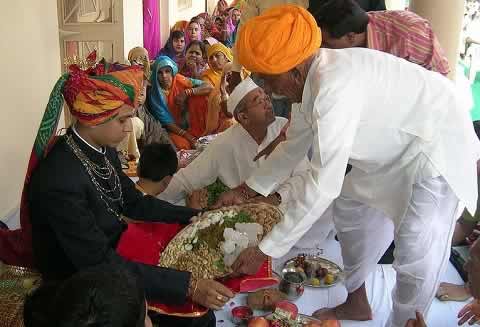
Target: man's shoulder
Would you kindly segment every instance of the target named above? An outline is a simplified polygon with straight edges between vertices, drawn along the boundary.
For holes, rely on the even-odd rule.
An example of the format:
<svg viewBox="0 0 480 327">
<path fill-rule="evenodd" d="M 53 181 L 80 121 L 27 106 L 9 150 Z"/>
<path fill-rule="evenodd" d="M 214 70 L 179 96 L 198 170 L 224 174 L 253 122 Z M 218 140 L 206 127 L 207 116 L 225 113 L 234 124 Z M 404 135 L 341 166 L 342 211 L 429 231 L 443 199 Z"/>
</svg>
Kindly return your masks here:
<svg viewBox="0 0 480 327">
<path fill-rule="evenodd" d="M 30 189 L 43 192 L 53 188 L 62 188 L 60 184 L 62 184 L 67 187 L 67 185 L 77 185 L 83 174 L 81 165 L 73 153 L 68 147 L 63 136 L 60 136 L 46 157 L 42 160 L 40 162 L 32 174 Z"/>
</svg>

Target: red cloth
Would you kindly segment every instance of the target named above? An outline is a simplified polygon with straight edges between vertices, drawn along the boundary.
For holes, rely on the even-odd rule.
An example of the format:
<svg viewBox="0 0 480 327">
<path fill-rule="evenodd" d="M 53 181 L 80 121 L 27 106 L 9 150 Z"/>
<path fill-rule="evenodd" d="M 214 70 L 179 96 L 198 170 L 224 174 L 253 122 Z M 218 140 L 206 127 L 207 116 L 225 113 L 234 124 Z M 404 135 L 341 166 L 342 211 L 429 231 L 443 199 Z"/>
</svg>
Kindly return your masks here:
<svg viewBox="0 0 480 327">
<path fill-rule="evenodd" d="M 184 226 L 177 224 L 149 223 L 131 223 L 121 237 L 117 247 L 117 253 L 128 260 L 146 264 L 157 265 L 159 261 L 161 251 L 163 251 L 170 241 Z M 236 293 L 253 291 L 263 287 L 272 286 L 279 282 L 272 276 L 271 261 L 267 260 L 262 266 L 256 275 L 223 280 L 222 283 Z M 207 309 L 189 302 L 182 306 L 169 306 L 159 303 L 149 302 L 149 308 L 154 311 L 164 314 L 185 317 L 199 317 L 206 313 Z"/>
</svg>

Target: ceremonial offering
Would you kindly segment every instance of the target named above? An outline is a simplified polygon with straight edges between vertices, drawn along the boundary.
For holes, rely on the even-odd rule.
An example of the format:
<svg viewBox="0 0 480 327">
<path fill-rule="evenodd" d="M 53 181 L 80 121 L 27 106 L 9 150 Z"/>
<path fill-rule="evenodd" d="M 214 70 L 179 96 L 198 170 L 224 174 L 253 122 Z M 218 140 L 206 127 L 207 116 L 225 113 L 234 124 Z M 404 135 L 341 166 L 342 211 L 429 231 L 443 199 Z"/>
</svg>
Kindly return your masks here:
<svg viewBox="0 0 480 327">
<path fill-rule="evenodd" d="M 304 285 L 318 288 L 325 288 L 330 287 L 338 283 L 341 279 L 343 272 L 339 266 L 331 261 L 321 257 L 305 255 L 302 254 L 285 262 L 282 269 L 282 277 L 285 281 L 287 275 L 291 280 L 292 278 L 299 279 L 303 278 L 306 280 Z"/>
<path fill-rule="evenodd" d="M 282 214 L 276 207 L 266 204 L 251 204 L 228 207 L 203 213 L 198 217 L 198 221 L 187 226 L 174 237 L 160 256 L 159 266 L 191 272 L 195 278 L 213 279 L 228 276 L 232 271 L 230 267 L 242 251 L 248 247 L 256 246 L 261 239 L 281 220 Z"/>
<path fill-rule="evenodd" d="M 224 185 L 218 178 L 215 182 L 204 188 L 200 190 L 195 191 L 187 197 L 187 204 L 191 205 L 196 204 L 195 208 L 205 209 L 215 204 L 219 198 L 221 194 L 231 189 Z"/>
<path fill-rule="evenodd" d="M 340 323 L 336 320 L 330 320 L 322 321 L 315 318 L 307 315 L 299 314 L 295 319 L 287 318 L 283 315 L 276 312 L 265 317 L 269 323 L 268 327 L 340 327 Z"/>
</svg>

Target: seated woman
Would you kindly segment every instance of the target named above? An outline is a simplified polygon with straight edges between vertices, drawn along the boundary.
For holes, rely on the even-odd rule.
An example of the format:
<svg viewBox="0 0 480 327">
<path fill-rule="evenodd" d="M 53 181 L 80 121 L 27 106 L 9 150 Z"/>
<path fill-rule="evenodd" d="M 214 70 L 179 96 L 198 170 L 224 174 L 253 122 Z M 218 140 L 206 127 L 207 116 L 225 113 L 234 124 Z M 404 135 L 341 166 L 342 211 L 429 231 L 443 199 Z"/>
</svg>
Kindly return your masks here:
<svg viewBox="0 0 480 327">
<path fill-rule="evenodd" d="M 196 79 L 200 79 L 205 71 L 209 68 L 207 62 L 207 53 L 206 48 L 204 42 L 198 41 L 191 41 L 186 50 L 186 60 L 184 65 L 180 66 L 180 72 L 183 76 Z"/>
<path fill-rule="evenodd" d="M 138 107 L 136 113 L 136 117 L 132 118 L 133 132 L 129 134 L 128 138 L 127 147 L 132 147 L 140 151 L 136 140 L 139 140 L 142 147 L 151 143 L 169 144 L 173 145 L 170 140 L 168 133 L 162 126 L 160 122 L 153 117 L 146 108 L 146 103 L 145 105 L 147 83 L 144 83 L 138 97 Z M 144 73 L 144 78 L 148 81 L 151 73 L 150 62 L 147 50 L 142 47 L 135 47 L 129 51 L 128 59 L 131 65 L 137 65 L 143 67 Z M 137 127 L 141 124 L 141 129 Z M 136 132 L 141 130 L 141 133 Z"/>
<path fill-rule="evenodd" d="M 65 280 L 77 272 L 99 264 L 110 264 L 117 265 L 133 273 L 142 283 L 147 300 L 167 304 L 184 304 L 188 298 L 209 308 L 217 309 L 223 306 L 233 294 L 220 284 L 210 280 L 193 280 L 190 273 L 129 261 L 118 255 L 116 251 L 117 245 L 127 226 L 123 217 L 141 221 L 188 224 L 197 211 L 188 208 L 175 206 L 150 196 L 145 196 L 135 188 L 135 184 L 122 172 L 114 147 L 131 131 L 131 120 L 138 102 L 138 96 L 143 83 L 143 73 L 137 65 L 105 74 L 106 67 L 96 67 L 97 76 L 91 76 L 77 68 L 69 74 L 62 76 L 53 89 L 34 147 L 34 152 L 39 155 L 31 165 L 42 159 L 33 173 L 28 190 L 28 200 L 31 216 L 31 232 L 35 266 L 46 281 Z M 76 121 L 63 136 L 55 137 L 56 128 L 63 106 L 63 97 Z"/>
<path fill-rule="evenodd" d="M 227 111 L 227 103 L 229 95 L 228 89 L 228 82 L 231 75 L 232 67 L 233 67 L 232 63 L 227 63 L 224 68 L 219 88 L 214 89 L 209 96 L 208 101 L 208 110 L 204 135 L 208 135 L 220 133 L 224 131 L 234 124 L 235 121 L 232 115 Z"/>
<path fill-rule="evenodd" d="M 206 99 L 214 87 L 210 84 L 202 81 L 185 77 L 178 73 L 178 69 L 176 65 L 169 57 L 161 56 L 156 60 L 152 70 L 150 81 L 151 85 L 147 93 L 147 104 L 150 111 L 153 116 L 162 123 L 169 133 L 171 139 L 177 149 L 190 149 L 194 148 L 198 137 L 202 136 L 205 128 L 205 122 L 207 110 L 207 103 Z"/>
<path fill-rule="evenodd" d="M 169 38 L 166 43 L 164 48 L 160 50 L 159 56 L 167 56 L 174 60 L 178 67 L 182 67 L 185 62 L 185 52 L 186 48 L 185 37 L 185 33 L 182 31 L 172 31 Z"/>
<path fill-rule="evenodd" d="M 233 62 L 233 55 L 231 50 L 221 43 L 217 43 L 209 47 L 207 54 L 210 68 L 204 72 L 202 79 L 207 82 L 208 82 L 214 86 L 214 88 L 220 88 L 220 82 L 224 67 L 228 62 Z"/>
<path fill-rule="evenodd" d="M 186 43 L 187 45 L 191 42 L 195 40 L 200 41 L 202 41 L 202 36 L 200 24 L 194 19 L 192 19 L 189 23 L 186 29 Z"/>
</svg>

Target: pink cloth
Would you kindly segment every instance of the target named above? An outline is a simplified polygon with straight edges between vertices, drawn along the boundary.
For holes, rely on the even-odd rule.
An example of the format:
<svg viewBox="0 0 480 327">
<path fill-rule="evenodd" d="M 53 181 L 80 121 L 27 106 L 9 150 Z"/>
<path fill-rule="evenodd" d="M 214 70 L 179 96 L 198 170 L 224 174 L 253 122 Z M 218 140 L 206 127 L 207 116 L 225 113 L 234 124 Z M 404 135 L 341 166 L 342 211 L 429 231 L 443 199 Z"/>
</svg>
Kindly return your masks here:
<svg viewBox="0 0 480 327">
<path fill-rule="evenodd" d="M 423 18 L 410 11 L 377 11 L 368 13 L 369 21 L 367 28 L 367 48 L 386 52 L 420 65 L 429 70 L 436 71 L 443 75 L 447 75 L 450 71 L 448 62 L 438 40 L 432 30 L 430 23 Z"/>
<path fill-rule="evenodd" d="M 150 59 L 156 58 L 159 53 L 160 49 L 160 27 L 159 6 L 159 2 L 156 0 L 143 0 L 143 34 L 144 48 L 148 51 Z"/>
</svg>

